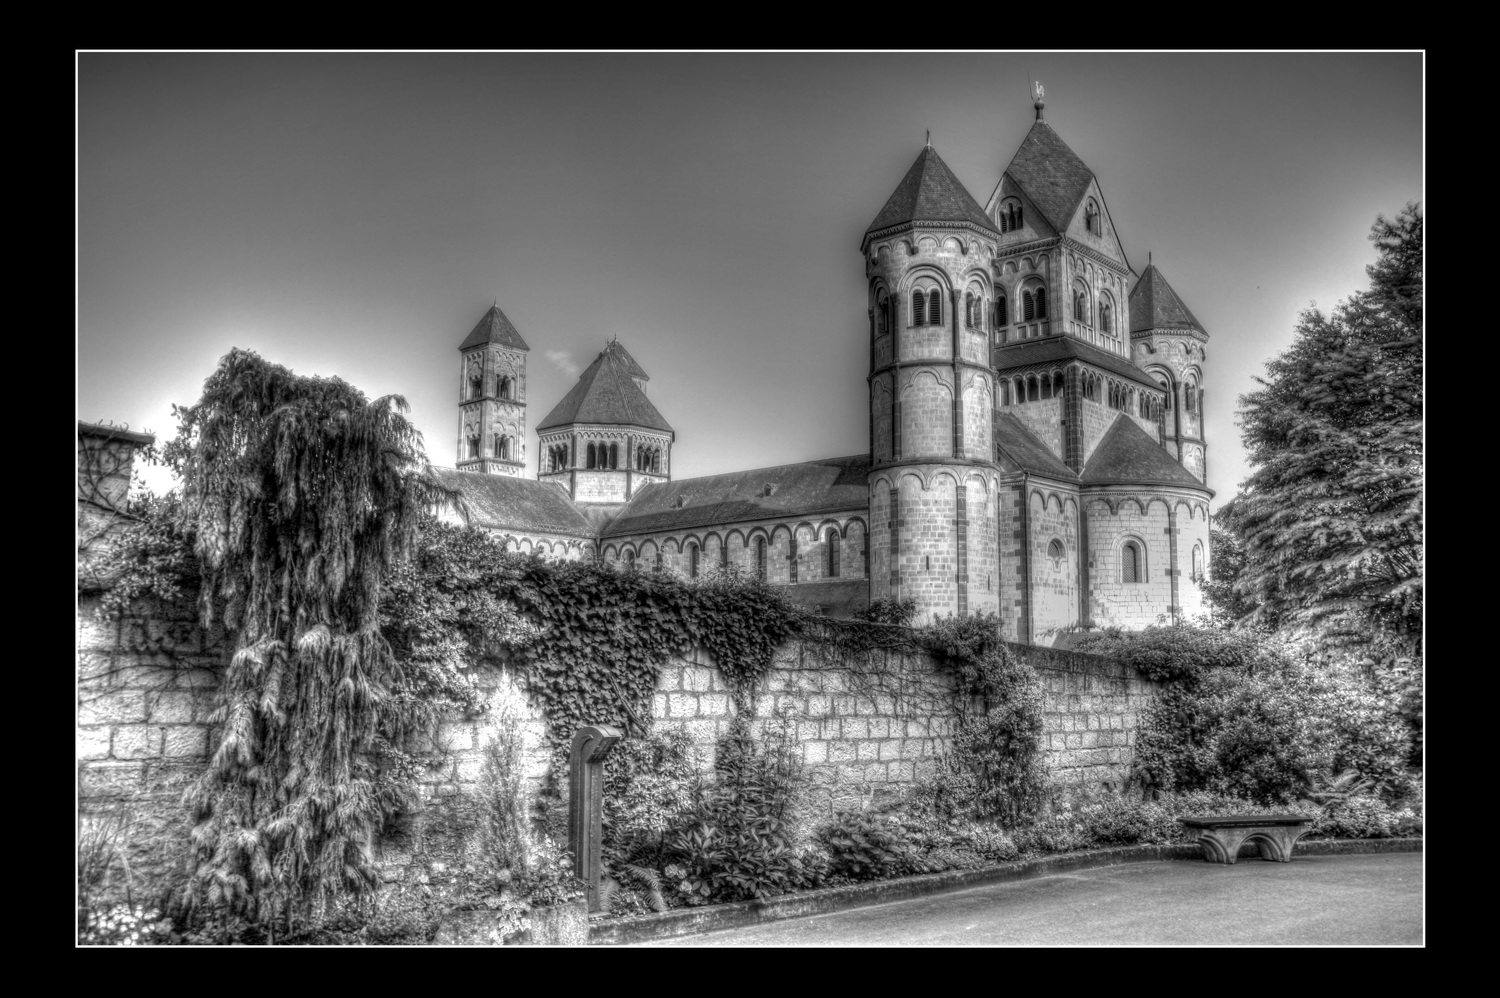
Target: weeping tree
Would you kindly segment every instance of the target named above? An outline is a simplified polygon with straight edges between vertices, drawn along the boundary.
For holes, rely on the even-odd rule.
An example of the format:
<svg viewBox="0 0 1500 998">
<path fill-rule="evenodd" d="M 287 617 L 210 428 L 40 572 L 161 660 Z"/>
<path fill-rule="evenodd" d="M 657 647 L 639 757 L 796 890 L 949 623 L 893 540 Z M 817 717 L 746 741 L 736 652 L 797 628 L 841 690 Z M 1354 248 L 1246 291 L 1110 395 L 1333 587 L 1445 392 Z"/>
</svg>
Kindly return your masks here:
<svg viewBox="0 0 1500 998">
<path fill-rule="evenodd" d="M 181 478 L 185 526 L 193 533 L 202 580 L 200 611 L 206 627 L 219 612 L 235 649 L 221 684 L 211 762 L 187 796 L 193 822 L 191 873 L 175 900 L 180 917 L 216 912 L 244 918 L 272 932 L 307 923 L 335 899 L 362 894 L 375 884 L 370 846 L 383 821 L 405 803 L 404 781 L 389 760 L 413 727 L 436 720 L 433 705 L 418 695 L 424 679 L 410 662 L 397 658 L 379 628 L 381 580 L 409 555 L 422 514 L 440 494 L 419 476 L 423 458 L 420 435 L 405 417 L 406 401 L 395 395 L 373 400 L 338 378 L 301 377 L 250 352 L 235 350 L 223 359 L 194 406 L 174 408 L 180 431 L 164 454 Z"/>
</svg>

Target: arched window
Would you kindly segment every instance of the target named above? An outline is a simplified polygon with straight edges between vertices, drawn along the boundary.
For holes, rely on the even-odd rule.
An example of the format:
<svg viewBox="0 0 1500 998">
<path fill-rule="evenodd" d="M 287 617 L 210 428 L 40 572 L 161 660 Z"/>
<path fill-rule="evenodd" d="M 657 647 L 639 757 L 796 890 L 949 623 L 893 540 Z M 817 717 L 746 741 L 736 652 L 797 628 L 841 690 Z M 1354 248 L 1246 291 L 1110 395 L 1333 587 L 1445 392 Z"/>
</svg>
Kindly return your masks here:
<svg viewBox="0 0 1500 998">
<path fill-rule="evenodd" d="M 841 538 L 836 529 L 830 528 L 827 535 L 826 549 L 827 553 L 826 575 L 831 578 L 840 576 L 841 567 Z"/>
<path fill-rule="evenodd" d="M 1035 308 L 1035 300 L 1031 291 L 1029 289 L 1022 292 L 1022 315 L 1023 321 L 1030 321 L 1034 319 L 1036 315 Z"/>
<path fill-rule="evenodd" d="M 1199 544 L 1195 544 L 1192 551 L 1191 562 L 1191 577 L 1195 580 L 1202 580 L 1204 577 L 1203 554 L 1203 547 Z"/>
<path fill-rule="evenodd" d="M 512 379 L 506 376 L 502 376 L 499 380 L 497 391 L 498 397 L 502 399 L 513 399 L 513 384 Z"/>
<path fill-rule="evenodd" d="M 1191 414 L 1196 412 L 1196 384 L 1189 382 L 1184 385 L 1184 408 L 1186 412 Z"/>
<path fill-rule="evenodd" d="M 618 443 L 611 443 L 609 446 L 609 462 L 608 467 L 611 469 L 618 469 Z"/>
<path fill-rule="evenodd" d="M 1010 405 L 1010 385 L 1008 381 L 1002 381 L 999 383 L 1000 397 L 1000 405 L 1005 406 Z"/>
<path fill-rule="evenodd" d="M 697 578 L 699 574 L 700 560 L 700 547 L 695 543 L 689 545 L 689 567 L 690 577 Z"/>
<path fill-rule="evenodd" d="M 886 335 L 890 330 L 890 299 L 883 294 L 878 300 L 876 309 L 877 335 Z"/>
<path fill-rule="evenodd" d="M 1060 539 L 1055 538 L 1050 541 L 1048 548 L 1048 558 L 1054 562 L 1054 568 L 1061 568 L 1061 563 L 1065 556 L 1065 547 Z"/>
<path fill-rule="evenodd" d="M 1018 230 L 1021 225 L 1021 207 L 1019 203 L 1014 201 L 1007 201 L 1000 206 L 998 220 L 1002 234 Z"/>
<path fill-rule="evenodd" d="M 934 289 L 929 293 L 927 311 L 928 325 L 942 326 L 942 296 L 940 290 Z"/>
<path fill-rule="evenodd" d="M 483 385 L 482 378 L 476 370 L 473 374 L 469 381 L 469 390 L 468 397 L 471 399 L 476 399 L 481 397 L 483 390 Z"/>
<path fill-rule="evenodd" d="M 627 565 L 634 565 L 635 561 L 635 553 L 633 549 L 627 548 L 624 553 L 624 560 Z"/>
<path fill-rule="evenodd" d="M 1097 235 L 1102 234 L 1102 224 L 1099 209 L 1093 199 L 1089 199 L 1085 209 L 1085 217 L 1086 227 L 1089 232 Z"/>
<path fill-rule="evenodd" d="M 653 449 L 652 456 L 652 471 L 656 473 L 661 473 L 661 452 L 659 448 L 657 449 Z"/>
<path fill-rule="evenodd" d="M 1007 299 L 1003 294 L 997 296 L 994 307 L 995 325 L 998 328 L 1005 328 L 1008 324 Z"/>
<path fill-rule="evenodd" d="M 1135 583 L 1145 581 L 1144 577 L 1141 552 L 1137 543 L 1133 541 L 1128 541 L 1122 546 L 1121 556 L 1121 582 L 1126 583 Z"/>
<path fill-rule="evenodd" d="M 1112 314 L 1112 308 L 1108 302 L 1101 303 L 1100 314 L 1100 329 L 1107 334 L 1112 333 L 1113 329 Z"/>
<path fill-rule="evenodd" d="M 1089 308 L 1086 293 L 1082 290 L 1075 290 L 1074 301 L 1074 319 L 1080 322 L 1087 323 L 1089 320 Z"/>
<path fill-rule="evenodd" d="M 1040 399 L 1040 386 L 1036 376 L 1032 375 L 1026 379 L 1027 385 L 1027 402 L 1036 401 Z"/>
<path fill-rule="evenodd" d="M 1041 389 L 1040 390 L 1040 399 L 1049 399 L 1053 397 L 1052 386 L 1052 381 L 1051 376 L 1043 375 L 1040 380 Z"/>
<path fill-rule="evenodd" d="M 764 537 L 756 537 L 754 562 L 756 578 L 764 581 L 766 578 L 766 542 Z"/>
<path fill-rule="evenodd" d="M 597 458 L 596 447 L 594 443 L 589 443 L 587 449 L 586 467 L 593 470 L 597 465 Z"/>
<path fill-rule="evenodd" d="M 472 459 L 479 458 L 480 454 L 481 441 L 478 435 L 468 437 L 468 457 Z"/>
<path fill-rule="evenodd" d="M 912 310 L 913 320 L 912 324 L 918 326 L 926 324 L 926 298 L 925 293 L 921 290 L 915 290 L 912 296 Z"/>
</svg>

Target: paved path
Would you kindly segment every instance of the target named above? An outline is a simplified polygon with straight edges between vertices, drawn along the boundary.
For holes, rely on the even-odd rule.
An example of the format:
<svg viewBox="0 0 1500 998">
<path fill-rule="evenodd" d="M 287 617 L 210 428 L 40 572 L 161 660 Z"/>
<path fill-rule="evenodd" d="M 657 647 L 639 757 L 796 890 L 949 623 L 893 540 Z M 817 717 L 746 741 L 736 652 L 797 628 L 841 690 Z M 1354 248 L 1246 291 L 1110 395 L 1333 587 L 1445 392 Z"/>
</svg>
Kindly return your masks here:
<svg viewBox="0 0 1500 998">
<path fill-rule="evenodd" d="M 1289 865 L 1247 858 L 1232 866 L 1183 861 L 1136 863 L 982 887 L 928 897 L 657 942 L 677 946 L 799 946 L 1248 945 L 1421 945 L 1423 941 L 1423 857 L 1419 852 L 1344 856 L 1296 856 Z"/>
</svg>

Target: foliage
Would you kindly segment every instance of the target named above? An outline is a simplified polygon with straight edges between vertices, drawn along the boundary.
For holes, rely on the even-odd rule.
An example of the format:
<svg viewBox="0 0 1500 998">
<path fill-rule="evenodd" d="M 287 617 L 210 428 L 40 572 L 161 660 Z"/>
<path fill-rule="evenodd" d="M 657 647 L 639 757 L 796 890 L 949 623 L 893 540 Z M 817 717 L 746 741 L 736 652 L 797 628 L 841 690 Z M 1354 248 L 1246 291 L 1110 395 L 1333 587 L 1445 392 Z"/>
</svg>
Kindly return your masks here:
<svg viewBox="0 0 1500 998">
<path fill-rule="evenodd" d="M 136 911 L 133 894 L 134 880 L 129 860 L 129 843 L 137 833 L 140 823 L 130 802 L 117 800 L 97 813 L 81 819 L 77 845 L 77 909 L 81 941 L 104 942 L 114 941 L 115 929 L 124 924 L 123 913 Z M 123 904 L 109 904 L 123 896 Z M 100 907 L 109 905 L 101 914 Z"/>
<path fill-rule="evenodd" d="M 937 619 L 924 635 L 928 646 L 955 675 L 959 724 L 953 743 L 957 758 L 974 773 L 978 786 L 978 806 L 981 816 L 996 816 L 1008 827 L 1019 827 L 1035 816 L 1044 788 L 1042 694 L 1040 681 L 1032 667 L 1013 658 L 1000 638 L 999 619 L 991 614 L 976 614 L 960 618 L 951 616 Z"/>
<path fill-rule="evenodd" d="M 159 910 L 140 904 L 117 902 L 97 911 L 90 911 L 88 919 L 81 921 L 78 941 L 80 945 L 111 945 L 134 946 L 168 941 L 172 922 L 162 920 Z"/>
<path fill-rule="evenodd" d="M 407 405 L 398 396 L 371 400 L 342 380 L 302 377 L 238 349 L 223 359 L 194 406 L 174 408 L 180 430 L 164 453 L 182 481 L 181 530 L 192 535 L 202 584 L 199 604 L 206 627 L 221 600 L 236 650 L 219 687 L 218 740 L 207 769 L 188 797 L 192 814 L 192 875 L 174 901 L 176 912 L 191 919 L 214 907 L 284 931 L 341 895 L 367 893 L 376 883 L 369 845 L 382 823 L 406 798 L 402 772 L 381 765 L 377 752 L 437 715 L 414 693 L 423 685 L 395 655 L 377 625 L 382 578 L 409 553 L 421 509 L 434 498 L 415 473 L 422 458 L 420 436 L 403 415 Z"/>
<path fill-rule="evenodd" d="M 867 607 L 854 611 L 854 618 L 868 622 L 905 626 L 909 626 L 917 613 L 917 601 L 914 597 L 898 600 L 887 598 L 877 598 L 870 601 Z"/>
<path fill-rule="evenodd" d="M 682 874 L 677 888 L 689 902 L 700 904 L 710 900 L 740 900 L 777 895 L 798 886 L 802 873 L 793 837 L 793 822 L 805 780 L 794 727 L 785 720 L 767 725 L 765 744 L 758 744 L 751 734 L 750 720 L 741 712 L 716 744 L 715 780 L 699 785 L 692 818 L 667 836 L 672 872 Z"/>
<path fill-rule="evenodd" d="M 1075 651 L 1099 655 L 1127 666 L 1150 679 L 1161 682 L 1194 682 L 1205 670 L 1222 669 L 1257 671 L 1280 668 L 1286 663 L 1286 654 L 1272 642 L 1251 634 L 1181 625 L 1148 627 L 1136 632 L 1112 628 L 1084 635 L 1074 646 Z"/>
<path fill-rule="evenodd" d="M 1245 555 L 1243 547 L 1233 532 L 1215 525 L 1210 528 L 1210 545 L 1213 555 L 1205 578 L 1198 581 L 1206 609 L 1204 622 L 1209 627 L 1222 630 L 1228 630 L 1248 620 L 1257 608 L 1256 602 L 1237 589 L 1237 585 L 1245 569 Z M 1215 523 L 1223 522 L 1224 514 L 1222 510 L 1214 515 Z M 1274 622 L 1262 620 L 1261 627 Z"/>
<path fill-rule="evenodd" d="M 126 515 L 113 524 L 108 542 L 98 546 L 91 557 L 81 563 L 80 584 L 86 572 L 94 583 L 104 585 L 97 613 L 103 619 L 116 620 L 133 606 L 154 598 L 171 604 L 180 601 L 197 583 L 197 566 L 193 551 L 194 533 L 181 517 L 181 497 L 175 490 L 162 498 L 144 491 L 133 494 L 126 508 Z"/>
<path fill-rule="evenodd" d="M 868 811 L 841 811 L 816 831 L 816 839 L 830 855 L 829 875 L 847 877 L 852 880 L 884 879 L 912 873 L 914 848 L 901 825 L 885 815 Z"/>
<path fill-rule="evenodd" d="M 1379 216 L 1370 234 L 1380 256 L 1367 270 L 1372 287 L 1339 304 L 1328 317 L 1312 307 L 1301 313 L 1293 346 L 1270 362 L 1260 388 L 1241 397 L 1239 415 L 1243 441 L 1253 470 L 1242 492 L 1222 514 L 1243 545 L 1246 563 L 1235 589 L 1256 606 L 1251 619 L 1270 625 L 1317 627 L 1327 640 L 1369 647 L 1386 656 L 1420 655 L 1423 582 L 1422 508 L 1423 458 L 1422 214 L 1410 203 L 1392 221 Z"/>
<path fill-rule="evenodd" d="M 503 697 L 497 710 L 493 712 L 494 733 L 484 746 L 484 758 L 479 792 L 476 796 L 480 810 L 478 829 L 479 852 L 492 886 L 499 889 L 517 882 L 524 886 L 529 879 L 532 863 L 524 774 L 525 758 L 521 711 L 511 697 Z"/>
</svg>

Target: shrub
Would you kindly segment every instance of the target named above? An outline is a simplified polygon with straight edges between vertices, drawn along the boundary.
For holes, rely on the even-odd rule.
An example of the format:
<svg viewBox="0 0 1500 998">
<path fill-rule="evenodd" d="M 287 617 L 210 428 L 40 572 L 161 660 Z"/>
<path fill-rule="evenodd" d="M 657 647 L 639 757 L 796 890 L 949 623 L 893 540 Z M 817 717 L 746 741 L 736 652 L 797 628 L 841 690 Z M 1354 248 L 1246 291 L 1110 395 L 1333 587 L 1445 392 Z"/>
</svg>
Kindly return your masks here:
<svg viewBox="0 0 1500 998">
<path fill-rule="evenodd" d="M 1086 635 L 1074 645 L 1074 650 L 1103 656 L 1127 665 L 1148 678 L 1162 682 L 1193 681 L 1207 669 L 1228 669 L 1256 672 L 1281 668 L 1287 661 L 1283 651 L 1262 638 L 1235 632 L 1179 625 L 1148 627 L 1138 632 L 1127 632 L 1115 627 Z"/>
<path fill-rule="evenodd" d="M 715 779 L 698 787 L 691 820 L 667 835 L 667 850 L 673 859 L 671 866 L 683 876 L 676 886 L 688 903 L 699 904 L 712 900 L 739 900 L 776 895 L 796 887 L 804 873 L 795 851 L 791 828 L 804 784 L 800 750 L 791 725 L 784 719 L 768 728 L 764 745 L 757 744 L 750 732 L 750 720 L 738 713 L 716 746 Z"/>
<path fill-rule="evenodd" d="M 856 880 L 884 879 L 914 872 L 912 858 L 914 847 L 902 825 L 884 815 L 869 811 L 839 811 L 815 832 L 816 839 L 829 853 L 829 875 Z"/>
</svg>

